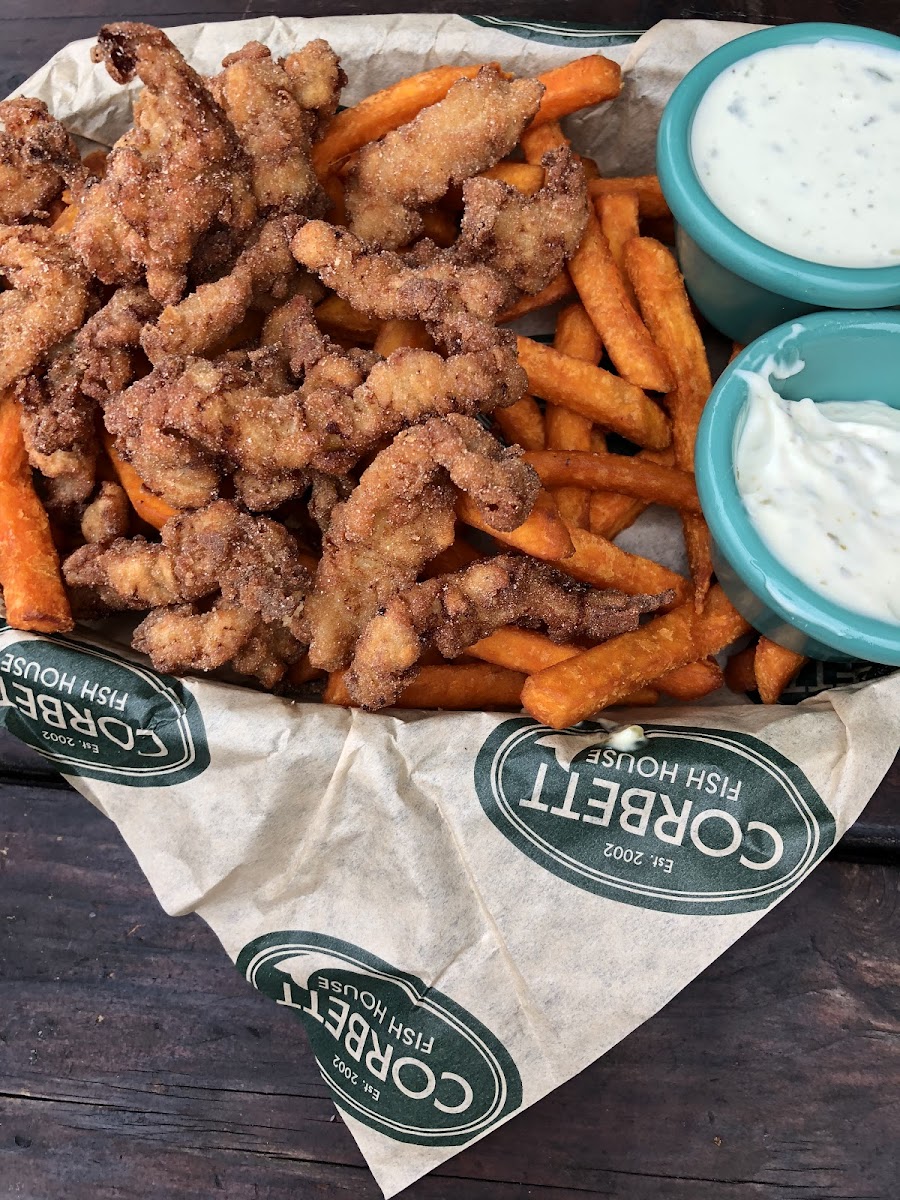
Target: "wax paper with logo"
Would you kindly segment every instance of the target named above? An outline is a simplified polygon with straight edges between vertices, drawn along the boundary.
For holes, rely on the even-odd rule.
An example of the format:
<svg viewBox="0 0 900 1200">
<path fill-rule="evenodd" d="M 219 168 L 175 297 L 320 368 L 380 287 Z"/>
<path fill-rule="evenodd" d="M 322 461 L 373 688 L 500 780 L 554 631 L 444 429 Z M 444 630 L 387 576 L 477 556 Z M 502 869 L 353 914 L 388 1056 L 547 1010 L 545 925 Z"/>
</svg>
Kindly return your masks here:
<svg viewBox="0 0 900 1200">
<path fill-rule="evenodd" d="M 199 912 L 249 981 L 302 1022 L 334 1099 L 386 1195 L 391 1195 L 577 1073 L 653 1014 L 803 879 L 859 814 L 900 746 L 900 673 L 822 692 L 790 707 L 728 703 L 627 713 L 645 727 L 646 743 L 621 750 L 606 745 L 603 721 L 556 733 L 523 716 L 476 713 L 367 713 L 287 700 L 204 678 L 164 678 L 116 641 L 80 631 L 68 639 L 0 630 L 0 721 L 52 760 L 79 790 L 118 825 L 168 913 Z M 265 19 L 181 28 L 173 36 L 195 66 L 211 74 L 224 54 L 256 37 L 280 55 L 318 35 L 332 42 L 350 76 L 347 104 L 404 75 L 444 62 L 498 60 L 513 72 L 531 74 L 599 47 L 625 65 L 625 92 L 612 106 L 571 119 L 572 139 L 612 174 L 651 171 L 658 114 L 676 82 L 703 54 L 751 27 L 703 22 L 665 22 L 637 41 L 627 35 L 451 16 L 404 15 L 367 18 Z M 78 135 L 108 145 L 128 124 L 130 95 L 89 62 L 89 41 L 63 50 L 20 90 L 45 99 Z M 673 523 L 651 511 L 627 536 L 626 543 L 676 565 L 683 553 Z"/>
</svg>

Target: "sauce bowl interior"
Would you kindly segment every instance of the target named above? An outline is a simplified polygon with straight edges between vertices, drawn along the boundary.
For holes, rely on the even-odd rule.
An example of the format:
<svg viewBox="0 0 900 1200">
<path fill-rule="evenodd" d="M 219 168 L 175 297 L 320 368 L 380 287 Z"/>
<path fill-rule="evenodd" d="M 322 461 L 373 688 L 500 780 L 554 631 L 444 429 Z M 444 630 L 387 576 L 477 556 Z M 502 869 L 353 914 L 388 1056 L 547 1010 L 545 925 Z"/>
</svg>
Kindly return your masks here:
<svg viewBox="0 0 900 1200">
<path fill-rule="evenodd" d="M 711 82 L 725 69 L 757 51 L 794 44 L 811 44 L 825 39 L 863 43 L 900 52 L 900 37 L 861 27 L 820 22 L 812 22 L 776 27 L 742 35 L 705 57 L 686 75 L 670 97 L 662 116 L 657 143 L 657 167 L 663 191 L 676 220 L 704 252 L 732 272 L 763 289 L 803 303 L 836 308 L 879 308 L 900 304 L 900 265 L 860 268 L 814 263 L 772 248 L 748 234 L 723 215 L 707 195 L 694 168 L 691 147 L 692 125 L 698 106 Z"/>
<path fill-rule="evenodd" d="M 770 378 L 771 386 L 788 401 L 811 397 L 817 401 L 880 400 L 900 410 L 900 312 L 822 312 L 780 326 L 753 342 L 726 368 L 710 396 L 699 429 L 696 450 L 696 475 L 700 501 L 718 551 L 750 592 L 783 621 L 812 640 L 847 656 L 900 666 L 900 625 L 852 612 L 801 582 L 767 547 L 750 520 L 735 482 L 735 449 L 746 411 L 749 390 L 737 371 L 764 371 L 770 356 L 785 366 L 803 360 L 803 369 L 787 379 Z"/>
</svg>

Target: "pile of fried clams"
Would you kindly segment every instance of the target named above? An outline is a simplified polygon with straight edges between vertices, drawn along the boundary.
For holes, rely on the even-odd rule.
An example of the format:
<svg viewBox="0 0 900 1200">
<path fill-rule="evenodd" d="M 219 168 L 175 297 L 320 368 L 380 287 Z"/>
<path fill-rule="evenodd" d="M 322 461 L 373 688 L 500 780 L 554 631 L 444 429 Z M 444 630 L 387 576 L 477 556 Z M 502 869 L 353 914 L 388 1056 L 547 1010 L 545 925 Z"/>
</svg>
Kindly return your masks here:
<svg viewBox="0 0 900 1200">
<path fill-rule="evenodd" d="M 540 486 L 533 469 L 485 428 L 484 416 L 521 398 L 526 386 L 512 334 L 496 326 L 499 313 L 552 281 L 579 244 L 588 214 L 581 162 L 565 148 L 544 156 L 545 184 L 531 196 L 479 174 L 509 154 L 539 106 L 543 85 L 484 67 L 408 124 L 363 147 L 344 174 L 346 214 L 341 225 L 328 223 L 329 201 L 311 165 L 312 151 L 335 112 L 345 77 L 330 46 L 317 40 L 278 61 L 256 42 L 227 57 L 215 78 L 199 77 L 161 30 L 123 22 L 103 28 L 93 54 L 117 83 L 141 80 L 133 123 L 95 175 L 68 134 L 39 101 L 18 98 L 0 104 L 0 388 L 15 388 L 21 400 L 24 442 L 43 497 L 65 549 L 64 579 L 76 612 L 89 619 L 128 609 L 144 613 L 132 643 L 166 673 L 232 668 L 268 688 L 285 686 L 298 660 L 329 672 L 349 667 L 345 682 L 355 702 L 372 709 L 393 703 L 426 653 L 452 658 L 503 624 L 544 629 L 553 639 L 594 643 L 629 629 L 666 599 L 594 589 L 533 558 L 513 553 L 483 558 L 451 574 L 435 575 L 432 563 L 455 542 L 455 506 L 461 491 L 496 530 L 514 530 L 529 516 Z M 428 332 L 422 348 L 404 347 L 384 356 L 325 332 L 314 311 L 330 291 L 370 318 L 415 320 Z M 158 533 L 137 520 L 104 455 L 104 444 L 175 512 Z M 428 210 L 452 189 L 461 190 L 462 212 L 455 241 L 440 247 L 424 235 Z M 69 229 L 51 225 L 64 191 L 75 216 Z"/>
</svg>

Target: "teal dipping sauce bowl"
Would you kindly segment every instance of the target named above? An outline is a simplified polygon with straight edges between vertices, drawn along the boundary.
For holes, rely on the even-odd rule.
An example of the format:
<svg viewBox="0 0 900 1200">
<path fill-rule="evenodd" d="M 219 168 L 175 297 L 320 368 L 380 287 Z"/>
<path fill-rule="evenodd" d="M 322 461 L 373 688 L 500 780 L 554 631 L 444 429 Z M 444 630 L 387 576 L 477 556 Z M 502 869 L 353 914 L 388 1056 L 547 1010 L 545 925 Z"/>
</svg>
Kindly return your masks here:
<svg viewBox="0 0 900 1200">
<path fill-rule="evenodd" d="M 710 529 L 715 573 L 731 602 L 752 626 L 777 643 L 812 658 L 831 660 L 861 659 L 900 667 L 900 625 L 855 613 L 800 581 L 787 564 L 774 557 L 752 523 L 739 492 L 735 476 L 735 451 L 743 425 L 749 390 L 739 371 L 763 371 L 769 358 L 787 366 L 803 361 L 803 369 L 785 380 L 770 376 L 771 387 L 787 400 L 845 401 L 880 400 L 900 410 L 900 312 L 882 311 L 817 313 L 779 326 L 753 342 L 726 368 L 710 395 L 699 427 L 695 456 L 696 481 L 702 508 Z"/>
<path fill-rule="evenodd" d="M 657 140 L 657 168 L 661 187 L 675 219 L 677 252 L 687 287 L 698 309 L 714 327 L 739 343 L 746 343 L 785 321 L 822 309 L 880 309 L 900 306 L 900 265 L 867 268 L 839 267 L 815 263 L 776 250 L 748 234 L 723 215 L 705 192 L 695 171 L 691 151 L 691 134 L 696 111 L 709 86 L 722 71 L 744 58 L 765 49 L 827 40 L 854 42 L 900 51 L 900 37 L 857 26 L 815 22 L 781 26 L 740 36 L 706 57 L 682 79 L 664 109 Z"/>
</svg>

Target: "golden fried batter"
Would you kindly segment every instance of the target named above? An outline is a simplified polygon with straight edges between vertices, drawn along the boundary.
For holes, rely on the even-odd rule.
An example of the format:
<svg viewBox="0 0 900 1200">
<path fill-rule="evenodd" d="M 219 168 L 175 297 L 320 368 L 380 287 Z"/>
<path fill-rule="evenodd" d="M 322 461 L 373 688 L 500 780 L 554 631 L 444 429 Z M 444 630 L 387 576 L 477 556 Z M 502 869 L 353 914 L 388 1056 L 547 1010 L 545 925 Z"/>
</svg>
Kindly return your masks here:
<svg viewBox="0 0 900 1200">
<path fill-rule="evenodd" d="M 347 81 L 347 77 L 340 67 L 340 60 L 328 43 L 322 39 L 315 39 L 282 60 L 283 67 L 290 81 L 290 89 L 298 105 L 316 118 L 316 125 L 313 131 L 313 140 L 317 140 L 337 110 L 341 92 Z"/>
<path fill-rule="evenodd" d="M 290 58 L 299 60 L 297 71 L 288 71 L 288 61 L 273 59 L 269 50 L 259 42 L 252 42 L 223 60 L 223 72 L 208 82 L 210 90 L 232 123 L 251 161 L 254 192 L 260 211 L 309 215 L 323 212 L 326 201 L 310 161 L 311 140 L 319 125 L 319 111 L 337 104 L 337 96 L 332 89 L 341 80 L 338 60 L 326 43 L 320 43 L 316 74 L 311 74 L 313 55 L 304 56 L 302 51 Z M 304 100 L 313 100 L 312 111 L 308 111 Z"/>
<path fill-rule="evenodd" d="M 49 114 L 46 104 L 37 99 L 20 97 L 0 102 L 0 121 L 5 129 L 0 134 L 0 225 L 39 221 L 46 217 L 48 205 L 60 196 L 64 184 L 75 192 L 83 186 L 88 175 L 75 144 L 63 126 Z"/>
<path fill-rule="evenodd" d="M 672 600 L 671 592 L 660 596 L 632 596 L 613 590 L 598 590 L 571 579 L 544 562 L 520 556 L 506 555 L 480 561 L 457 573 L 439 576 L 414 585 L 394 597 L 368 624 L 357 643 L 346 683 L 352 697 L 366 708 L 375 709 L 394 703 L 403 687 L 415 677 L 420 657 L 432 645 L 446 658 L 456 658 L 471 645 L 504 625 L 517 624 L 531 628 L 544 627 L 555 641 L 582 639 L 595 643 L 637 628 L 640 615 Z"/>
<path fill-rule="evenodd" d="M 4 277 L 10 287 L 0 293 L 0 389 L 7 388 L 37 366 L 47 351 L 80 327 L 87 315 L 91 299 L 88 276 L 65 240 L 42 226 L 10 226 L 0 229 L 0 276 Z"/>
<path fill-rule="evenodd" d="M 81 547 L 62 564 L 68 586 L 93 596 L 109 609 L 155 609 L 134 632 L 133 646 L 149 654 L 156 667 L 162 671 L 211 670 L 230 661 L 237 671 L 257 676 L 266 686 L 273 686 L 302 651 L 301 613 L 312 579 L 299 561 L 295 539 L 279 522 L 241 512 L 232 502 L 219 501 L 198 512 L 178 516 L 165 524 L 159 545 L 137 538 Z M 195 606 L 205 600 L 204 610 Z"/>
<path fill-rule="evenodd" d="M 345 197 L 349 228 L 368 245 L 383 248 L 397 248 L 410 243 L 422 230 L 422 218 L 417 210 L 443 196 L 451 184 L 460 182 L 496 163 L 513 149 L 526 124 L 536 113 L 544 88 L 536 78 L 507 81 L 495 67 L 486 66 L 472 79 L 459 79 L 441 101 L 422 110 L 413 121 L 387 134 L 382 140 L 363 147 L 347 177 Z"/>
<path fill-rule="evenodd" d="M 85 510 L 81 520 L 81 533 L 87 543 L 105 543 L 127 536 L 129 530 L 131 509 L 128 498 L 122 487 L 115 482 L 103 481 L 98 493 Z"/>
<path fill-rule="evenodd" d="M 246 233 L 257 216 L 249 162 L 234 129 L 201 80 L 162 31 L 148 25 L 125 22 L 103 26 L 91 56 L 104 64 L 112 78 L 123 85 L 137 75 L 146 86 L 135 106 L 135 127 L 124 135 L 110 153 L 105 177 L 88 191 L 71 238 L 91 272 L 106 283 L 137 283 L 145 271 L 149 292 L 163 304 L 176 303 L 184 291 L 189 261 L 202 236 L 216 223 L 227 230 Z"/>
<path fill-rule="evenodd" d="M 468 493 L 495 528 L 514 529 L 528 517 L 540 486 L 534 472 L 520 461 L 518 451 L 504 449 L 471 418 L 452 414 L 406 430 L 373 460 L 348 500 L 335 508 L 326 536 L 314 590 L 307 603 L 306 621 L 310 634 L 310 662 L 329 671 L 347 665 L 357 640 L 374 615 L 397 594 L 413 584 L 425 564 L 454 541 L 454 485 Z"/>
<path fill-rule="evenodd" d="M 432 325 L 441 322 L 449 311 L 460 307 L 486 321 L 490 321 L 516 297 L 511 284 L 490 267 L 471 263 L 461 266 L 451 250 L 441 250 L 430 244 L 418 250 L 412 262 L 391 251 L 370 251 L 352 232 L 320 221 L 310 221 L 302 228 L 293 240 L 292 251 L 297 260 L 321 277 L 323 282 L 359 310 L 381 319 L 421 319 Z"/>
<path fill-rule="evenodd" d="M 291 281 L 298 273 L 290 248 L 291 240 L 302 220 L 295 216 L 274 218 L 262 223 L 227 275 L 216 281 L 201 285 L 183 300 L 163 310 L 156 325 L 147 325 L 141 340 L 148 357 L 155 363 L 168 356 L 202 354 L 218 346 L 241 322 L 254 302 L 264 295 L 275 301 L 284 300 Z"/>
<path fill-rule="evenodd" d="M 525 196 L 519 190 L 500 181 L 483 178 L 468 179 L 463 186 L 464 209 L 460 237 L 454 252 L 462 262 L 473 261 L 493 268 L 509 279 L 520 292 L 536 294 L 555 277 L 578 247 L 587 222 L 588 202 L 584 172 L 580 161 L 567 147 L 544 155 L 545 182 L 533 196 Z"/>
</svg>

